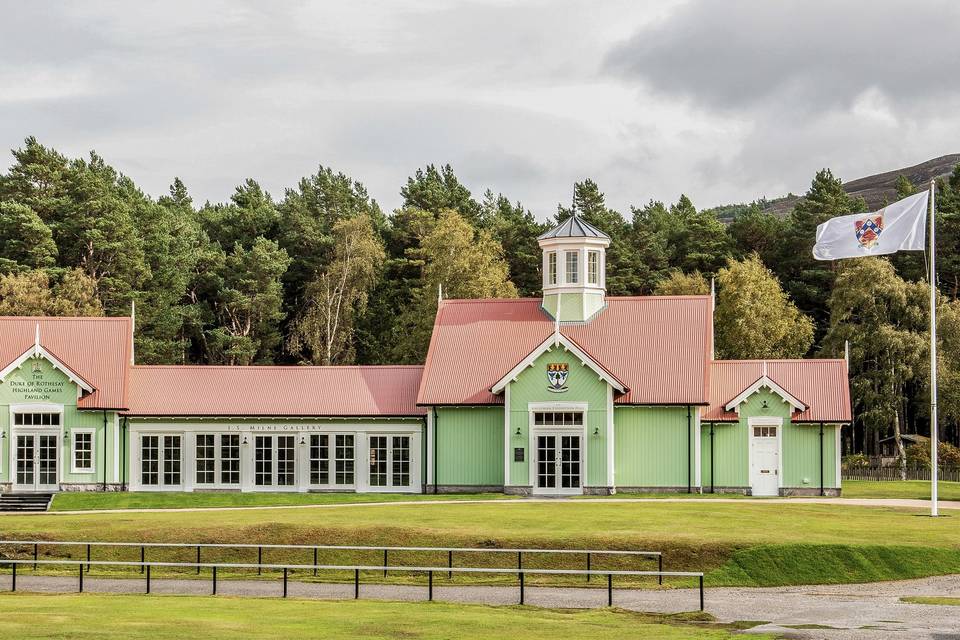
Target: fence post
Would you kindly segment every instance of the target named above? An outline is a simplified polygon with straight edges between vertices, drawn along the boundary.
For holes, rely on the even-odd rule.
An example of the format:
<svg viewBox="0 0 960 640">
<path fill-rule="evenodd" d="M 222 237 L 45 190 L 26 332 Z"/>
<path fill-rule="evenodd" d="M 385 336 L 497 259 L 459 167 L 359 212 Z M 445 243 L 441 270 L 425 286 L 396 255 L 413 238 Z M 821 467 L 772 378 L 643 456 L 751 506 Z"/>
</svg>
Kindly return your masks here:
<svg viewBox="0 0 960 640">
<path fill-rule="evenodd" d="M 704 580 L 703 575 L 699 575 L 699 596 L 700 612 L 704 611 L 704 589 L 703 584 Z"/>
<path fill-rule="evenodd" d="M 607 586 L 608 598 L 608 607 L 613 607 L 613 599 L 612 578 L 612 574 L 608 574 Z"/>
<path fill-rule="evenodd" d="M 217 567 L 213 565 L 212 574 L 212 595 L 217 595 Z"/>
<path fill-rule="evenodd" d="M 586 568 L 588 572 L 587 577 L 587 582 L 589 583 L 591 579 L 591 574 L 589 573 L 591 570 L 591 553 L 587 551 L 586 558 Z"/>
<path fill-rule="evenodd" d="M 453 551 L 449 549 L 448 554 L 448 568 L 452 570 L 453 564 Z M 452 579 L 452 571 L 448 571 L 448 579 Z"/>
<path fill-rule="evenodd" d="M 91 544 L 88 543 L 86 546 L 86 550 L 87 570 L 89 571 L 91 567 L 90 563 L 91 561 Z"/>
<path fill-rule="evenodd" d="M 519 573 L 520 597 L 520 604 L 523 605 L 525 598 L 524 578 L 524 574 L 522 571 Z"/>
<path fill-rule="evenodd" d="M 314 566 L 313 571 L 313 575 L 316 577 L 318 574 L 317 566 L 318 564 L 318 549 L 315 547 L 313 550 L 313 562 Z"/>
<path fill-rule="evenodd" d="M 662 553 L 658 557 L 658 573 L 659 571 L 658 580 L 658 584 L 661 585 L 663 584 L 663 577 L 662 573 L 663 569 L 663 558 Z"/>
<path fill-rule="evenodd" d="M 258 558 L 257 562 L 258 566 L 258 575 L 262 575 L 262 546 L 258 546 Z"/>
<path fill-rule="evenodd" d="M 200 576 L 201 570 L 200 566 L 201 560 L 201 546 L 197 544 L 196 551 L 196 561 L 197 563 L 196 574 Z"/>
<path fill-rule="evenodd" d="M 518 551 L 517 558 L 517 567 L 519 571 L 523 568 L 522 565 L 522 551 Z"/>
<path fill-rule="evenodd" d="M 359 569 L 355 569 L 354 582 L 355 591 L 354 595 L 355 599 L 359 599 L 359 585 L 360 587 L 359 578 Z"/>
<path fill-rule="evenodd" d="M 383 574 L 385 578 L 387 576 L 388 556 L 388 550 L 384 548 L 383 555 Z"/>
<path fill-rule="evenodd" d="M 140 551 L 140 573 L 142 574 L 144 573 L 145 551 L 145 547 L 141 544 Z"/>
<path fill-rule="evenodd" d="M 147 564 L 146 569 L 146 594 L 150 595 L 151 589 L 151 566 Z"/>
<path fill-rule="evenodd" d="M 84 570 L 84 566 L 81 562 L 81 564 L 79 564 L 79 593 L 83 593 L 83 582 Z"/>
<path fill-rule="evenodd" d="M 38 544 L 36 543 L 35 542 L 33 552 L 33 556 L 34 562 L 33 569 L 36 573 L 37 569 L 38 551 Z"/>
<path fill-rule="evenodd" d="M 433 600 L 433 571 L 428 571 L 428 600 L 431 601 Z"/>
<path fill-rule="evenodd" d="M 15 592 L 16 591 L 17 563 L 12 563 L 12 582 L 11 591 Z"/>
<path fill-rule="evenodd" d="M 288 571 L 287 567 L 283 567 L 283 597 L 286 598 L 288 594 Z"/>
</svg>

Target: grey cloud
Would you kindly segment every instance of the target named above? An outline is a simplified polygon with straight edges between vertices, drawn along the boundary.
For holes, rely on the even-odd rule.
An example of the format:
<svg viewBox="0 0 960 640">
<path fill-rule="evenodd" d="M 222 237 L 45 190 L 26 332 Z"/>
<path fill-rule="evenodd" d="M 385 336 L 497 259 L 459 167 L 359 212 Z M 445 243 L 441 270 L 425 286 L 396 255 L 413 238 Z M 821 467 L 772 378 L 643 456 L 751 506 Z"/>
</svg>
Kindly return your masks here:
<svg viewBox="0 0 960 640">
<path fill-rule="evenodd" d="M 879 2 L 872 0 L 834 2 L 743 0 L 717 2 L 701 0 L 691 2 L 662 20 L 639 30 L 632 38 L 612 48 L 605 61 L 605 70 L 625 79 L 638 80 L 666 94 L 688 98 L 705 109 L 742 109 L 774 100 L 779 109 L 802 114 L 824 109 L 845 108 L 862 92 L 875 87 L 897 102 L 911 102 L 958 90 L 957 84 L 948 79 L 949 70 L 960 60 L 960 5 L 946 0 L 927 2 Z"/>
</svg>

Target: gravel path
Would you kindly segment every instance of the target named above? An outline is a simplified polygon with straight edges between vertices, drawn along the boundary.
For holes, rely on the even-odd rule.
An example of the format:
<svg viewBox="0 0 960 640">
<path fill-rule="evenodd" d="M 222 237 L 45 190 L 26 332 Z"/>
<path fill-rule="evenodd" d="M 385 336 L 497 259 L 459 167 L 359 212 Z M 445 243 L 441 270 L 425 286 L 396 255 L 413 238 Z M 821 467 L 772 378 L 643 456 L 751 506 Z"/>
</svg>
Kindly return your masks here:
<svg viewBox="0 0 960 640">
<path fill-rule="evenodd" d="M 849 585 L 807 586 L 772 588 L 715 588 L 706 590 L 706 610 L 722 621 L 754 620 L 767 622 L 753 628 L 753 632 L 778 632 L 792 638 L 822 638 L 832 640 L 876 640 L 893 637 L 908 639 L 927 638 L 939 640 L 960 639 L 960 607 L 906 604 L 899 601 L 901 596 L 920 595 L 960 597 L 960 574 L 916 580 Z M 638 611 L 668 612 L 698 609 L 698 593 L 695 589 L 655 590 L 614 590 L 614 606 Z M 525 601 L 528 605 L 555 608 L 580 608 L 606 606 L 606 589 L 527 587 Z M 518 603 L 519 591 L 516 587 L 492 586 L 434 586 L 434 599 L 451 602 L 511 605 Z M 281 597 L 282 581 L 274 580 L 218 580 L 218 595 L 266 597 Z M 305 583 L 291 579 L 288 585 L 289 598 L 348 599 L 353 597 L 353 584 Z M 421 601 L 427 598 L 427 586 L 361 584 L 360 598 L 402 601 Z M 22 575 L 18 576 L 18 590 L 38 592 L 75 592 L 78 586 L 78 578 Z M 207 595 L 211 593 L 211 580 L 155 579 L 151 586 L 153 594 L 184 594 Z M 144 593 L 144 579 L 86 578 L 83 585 L 87 592 Z M 0 589 L 10 589 L 10 575 L 0 576 Z M 806 625 L 818 625 L 829 628 L 797 629 Z"/>
<path fill-rule="evenodd" d="M 159 513 L 306 509 L 355 508 L 408 505 L 429 506 L 450 506 L 470 504 L 500 505 L 504 506 L 521 505 L 539 502 L 571 502 L 579 504 L 650 503 L 726 503 L 758 505 L 805 504 L 820 504 L 854 506 L 907 508 L 930 510 L 930 500 L 891 498 L 886 499 L 856 498 L 799 497 L 785 498 L 599 498 L 593 499 L 556 497 L 552 498 L 531 498 L 496 500 L 407 500 L 376 502 L 221 507 L 145 508 L 36 512 L 0 512 L 0 516 L 46 515 L 83 515 L 113 513 Z M 941 501 L 939 507 L 945 510 L 960 509 L 960 501 Z"/>
</svg>

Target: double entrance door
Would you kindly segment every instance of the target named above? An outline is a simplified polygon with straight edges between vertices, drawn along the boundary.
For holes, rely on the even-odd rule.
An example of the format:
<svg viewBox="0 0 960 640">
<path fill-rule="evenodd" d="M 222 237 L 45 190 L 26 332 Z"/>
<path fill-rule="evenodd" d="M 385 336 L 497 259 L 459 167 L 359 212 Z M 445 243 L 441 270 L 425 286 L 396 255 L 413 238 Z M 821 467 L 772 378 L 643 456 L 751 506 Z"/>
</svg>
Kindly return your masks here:
<svg viewBox="0 0 960 640">
<path fill-rule="evenodd" d="M 54 433 L 15 433 L 14 471 L 13 486 L 14 491 L 58 491 L 58 475 L 59 457 L 58 435 Z"/>
<path fill-rule="evenodd" d="M 578 434 L 560 433 L 536 433 L 536 469 L 535 488 L 536 492 L 545 494 L 582 493 L 582 436 Z"/>
<path fill-rule="evenodd" d="M 407 435 L 369 435 L 369 449 L 370 461 L 368 483 L 372 490 L 409 488 L 411 484 L 411 437 Z"/>
</svg>

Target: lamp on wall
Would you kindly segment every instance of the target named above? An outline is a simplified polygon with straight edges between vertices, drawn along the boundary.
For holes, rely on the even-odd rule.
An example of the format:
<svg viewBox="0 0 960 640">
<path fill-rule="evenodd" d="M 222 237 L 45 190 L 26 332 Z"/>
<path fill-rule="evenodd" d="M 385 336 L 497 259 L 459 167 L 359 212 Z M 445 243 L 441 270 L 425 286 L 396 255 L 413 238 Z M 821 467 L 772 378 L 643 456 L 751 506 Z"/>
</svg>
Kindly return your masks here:
<svg viewBox="0 0 960 640">
<path fill-rule="evenodd" d="M 245 434 L 244 438 L 243 436 L 242 445 L 247 445 L 249 444 L 247 436 Z"/>
<path fill-rule="evenodd" d="M 765 410 L 768 409 L 769 409 L 768 401 L 767 400 L 763 400 L 762 403 L 761 408 Z"/>
<path fill-rule="evenodd" d="M 301 436 L 300 444 L 301 446 L 306 445 L 306 441 L 304 436 Z"/>
<path fill-rule="evenodd" d="M 522 429 L 518 426 L 514 435 L 517 437 L 521 437 L 522 435 L 521 430 Z"/>
<path fill-rule="evenodd" d="M 599 428 L 597 425 L 594 429 L 593 434 L 595 436 L 599 436 L 600 433 Z"/>
<path fill-rule="evenodd" d="M 70 432 L 68 429 L 64 429 L 64 442 L 69 444 L 70 440 Z"/>
</svg>

